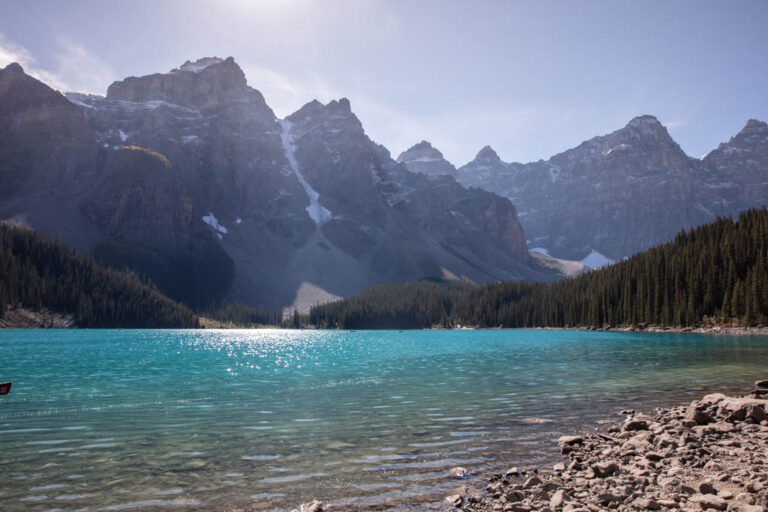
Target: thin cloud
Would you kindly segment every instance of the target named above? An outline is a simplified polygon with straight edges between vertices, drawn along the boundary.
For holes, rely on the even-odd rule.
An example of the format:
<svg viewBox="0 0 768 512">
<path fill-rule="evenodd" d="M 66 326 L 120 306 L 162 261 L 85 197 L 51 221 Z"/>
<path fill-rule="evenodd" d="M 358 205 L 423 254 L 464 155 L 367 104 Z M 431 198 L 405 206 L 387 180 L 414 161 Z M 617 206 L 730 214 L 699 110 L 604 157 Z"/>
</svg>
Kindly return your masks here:
<svg viewBox="0 0 768 512">
<path fill-rule="evenodd" d="M 60 91 L 105 91 L 107 87 L 114 79 L 115 74 L 111 67 L 92 54 L 82 45 L 68 38 L 59 38 L 58 47 L 54 57 L 55 69 L 46 69 L 40 66 L 36 58 L 25 48 L 11 41 L 0 32 L 0 67 L 4 67 L 13 62 L 17 62 L 24 68 L 26 73 L 45 83 L 51 87 Z"/>
<path fill-rule="evenodd" d="M 59 39 L 59 49 L 56 55 L 57 67 L 56 74 L 62 78 L 69 85 L 70 89 L 83 92 L 92 92 L 96 91 L 105 92 L 107 88 L 115 79 L 116 74 L 114 70 L 103 61 L 89 52 L 85 46 L 68 38 L 64 37 Z"/>
<path fill-rule="evenodd" d="M 7 39 L 1 32 L 0 34 L 0 67 L 4 67 L 14 62 L 20 64 L 24 69 L 26 73 L 42 81 L 52 87 L 59 90 L 68 90 L 65 82 L 57 75 L 37 66 L 36 59 L 24 48 Z"/>
</svg>

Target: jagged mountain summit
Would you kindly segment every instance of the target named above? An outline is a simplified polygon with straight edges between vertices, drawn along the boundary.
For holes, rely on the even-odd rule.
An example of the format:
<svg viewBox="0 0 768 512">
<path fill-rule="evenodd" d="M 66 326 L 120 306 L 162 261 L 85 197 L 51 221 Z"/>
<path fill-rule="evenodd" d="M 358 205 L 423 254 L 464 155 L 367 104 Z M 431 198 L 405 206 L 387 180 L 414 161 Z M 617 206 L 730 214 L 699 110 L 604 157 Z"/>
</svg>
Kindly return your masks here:
<svg viewBox="0 0 768 512">
<path fill-rule="evenodd" d="M 534 250 L 570 260 L 580 260 L 592 267 L 605 265 L 655 245 L 669 241 L 682 229 L 702 224 L 768 202 L 768 125 L 751 119 L 740 133 L 701 159 L 688 157 L 654 116 L 644 115 L 633 119 L 624 127 L 610 134 L 593 138 L 548 160 L 523 164 L 503 162 L 490 147 L 483 148 L 475 159 L 450 174 L 465 186 L 482 188 L 505 196 L 515 204 L 530 246 Z M 418 167 L 405 162 L 412 170 L 419 171 Z"/>
<path fill-rule="evenodd" d="M 448 175 L 455 176 L 456 168 L 444 158 L 443 154 L 426 141 L 422 141 L 398 155 L 397 162 L 406 164 L 409 170 L 423 174 L 434 176 L 437 175 Z"/>
<path fill-rule="evenodd" d="M 477 282 L 501 279 L 555 280 L 558 274 L 529 255 L 514 205 L 507 199 L 483 190 L 462 188 L 451 176 L 427 177 L 392 159 L 387 150 L 369 139 L 346 98 L 323 105 L 314 100 L 284 119 L 278 119 L 232 58 L 204 58 L 164 73 L 128 78 L 110 85 L 106 96 L 69 93 L 65 97 L 26 74 L 15 63 L 0 71 L 0 208 L 0 217 L 61 238 L 113 266 L 131 268 L 151 278 L 164 292 L 199 307 L 224 296 L 271 308 L 299 306 L 300 310 L 335 297 L 348 296 L 372 284 L 435 277 L 461 278 Z"/>
</svg>

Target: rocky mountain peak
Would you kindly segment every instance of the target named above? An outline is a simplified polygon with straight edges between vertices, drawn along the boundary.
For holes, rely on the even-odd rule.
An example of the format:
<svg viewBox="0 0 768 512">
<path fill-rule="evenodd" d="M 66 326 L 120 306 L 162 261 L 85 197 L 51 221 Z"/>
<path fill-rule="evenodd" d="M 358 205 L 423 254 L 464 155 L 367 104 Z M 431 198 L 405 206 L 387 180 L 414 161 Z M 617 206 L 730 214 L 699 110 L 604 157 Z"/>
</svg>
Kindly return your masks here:
<svg viewBox="0 0 768 512">
<path fill-rule="evenodd" d="M 19 76 L 25 74 L 23 69 L 21 65 L 15 62 L 13 62 L 4 67 L 0 72 L 1 73 L 8 76 Z"/>
<path fill-rule="evenodd" d="M 738 135 L 753 135 L 768 134 L 768 124 L 762 121 L 755 119 L 749 119 Z"/>
<path fill-rule="evenodd" d="M 740 131 L 727 142 L 719 144 L 717 148 L 705 156 L 702 161 L 720 170 L 729 169 L 734 169 L 734 163 L 742 171 L 748 167 L 753 167 L 757 161 L 768 161 L 765 155 L 768 148 L 768 124 L 755 119 L 750 119 Z"/>
<path fill-rule="evenodd" d="M 401 153 L 397 159 L 397 162 L 402 163 L 419 160 L 420 161 L 439 160 L 443 160 L 444 158 L 441 152 L 433 147 L 429 142 L 423 140 L 407 150 Z"/>
<path fill-rule="evenodd" d="M 475 162 L 479 162 L 492 163 L 501 162 L 501 160 L 497 153 L 489 145 L 485 145 L 477 154 L 474 160 Z"/>
<path fill-rule="evenodd" d="M 402 153 L 401 153 L 396 162 L 405 164 L 410 171 L 433 176 L 442 175 L 450 175 L 455 176 L 456 169 L 451 163 L 446 160 L 441 152 L 432 146 L 429 142 L 423 140 Z"/>
<path fill-rule="evenodd" d="M 349 100 L 345 98 L 333 100 L 325 105 L 314 99 L 286 118 L 293 126 L 301 132 L 309 131 L 313 127 L 324 126 L 336 134 L 346 133 L 348 136 L 351 132 L 360 135 L 364 134 L 362 125 L 356 115 L 352 112 Z"/>
<path fill-rule="evenodd" d="M 327 104 L 326 108 L 333 114 L 340 115 L 350 115 L 352 114 L 350 101 L 346 98 L 341 98 L 338 100 L 333 100 Z"/>
<path fill-rule="evenodd" d="M 237 65 L 232 57 L 223 60 L 215 57 L 208 57 L 193 62 L 187 61 L 182 66 L 164 74 L 160 73 L 139 77 L 128 77 L 109 86 L 106 99 L 136 102 L 161 101 L 193 108 L 208 108 L 245 98 L 249 90 L 245 76 L 241 68 Z"/>
<path fill-rule="evenodd" d="M 15 84 L 17 84 L 27 79 L 33 80 L 24 71 L 21 65 L 14 63 L 9 64 L 4 68 L 0 69 L 0 94 L 4 94 Z"/>
<path fill-rule="evenodd" d="M 666 128 L 662 125 L 656 117 L 651 115 L 642 115 L 634 118 L 628 122 L 626 126 L 618 131 L 624 133 L 630 133 L 645 138 L 659 138 L 672 140 L 668 133 Z"/>
<path fill-rule="evenodd" d="M 170 73 L 186 71 L 198 73 L 202 71 L 209 66 L 213 64 L 220 64 L 225 60 L 217 57 L 205 57 L 193 62 L 187 60 L 183 65 L 178 68 L 174 68 Z M 229 60 L 231 58 L 233 63 L 234 61 L 230 56 Z"/>
</svg>

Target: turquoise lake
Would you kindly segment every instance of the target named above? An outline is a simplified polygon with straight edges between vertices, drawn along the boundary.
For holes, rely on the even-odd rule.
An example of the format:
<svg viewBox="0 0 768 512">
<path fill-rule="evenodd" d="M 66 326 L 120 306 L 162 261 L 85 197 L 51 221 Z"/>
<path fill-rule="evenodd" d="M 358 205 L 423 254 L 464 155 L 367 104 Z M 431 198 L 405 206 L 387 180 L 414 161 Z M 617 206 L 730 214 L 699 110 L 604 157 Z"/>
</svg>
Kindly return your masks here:
<svg viewBox="0 0 768 512">
<path fill-rule="evenodd" d="M 605 420 L 620 420 L 623 408 L 652 411 L 654 407 L 681 404 L 713 391 L 746 392 L 757 378 L 768 378 L 768 338 L 719 336 L 534 330 L 447 331 L 313 331 L 9 330 L 0 332 L 0 381 L 13 381 L 12 394 L 0 398 L 0 510 L 216 510 L 232 507 L 288 509 L 313 498 L 339 506 L 435 503 L 460 485 L 473 482 L 474 475 L 462 481 L 450 478 L 449 469 L 461 465 L 476 475 L 513 466 L 545 467 L 559 460 L 555 440 L 560 434 L 605 427 Z"/>
</svg>

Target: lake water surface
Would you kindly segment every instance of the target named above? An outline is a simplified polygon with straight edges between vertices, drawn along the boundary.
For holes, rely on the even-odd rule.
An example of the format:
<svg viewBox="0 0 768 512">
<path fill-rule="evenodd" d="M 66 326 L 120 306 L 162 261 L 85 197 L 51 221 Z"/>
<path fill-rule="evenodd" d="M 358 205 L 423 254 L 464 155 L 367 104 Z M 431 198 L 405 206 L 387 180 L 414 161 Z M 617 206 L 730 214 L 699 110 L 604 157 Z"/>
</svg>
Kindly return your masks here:
<svg viewBox="0 0 768 512">
<path fill-rule="evenodd" d="M 541 466 L 557 459 L 556 438 L 563 433 L 599 427 L 599 420 L 620 419 L 619 410 L 679 404 L 713 391 L 747 391 L 754 380 L 768 377 L 768 337 L 751 337 L 529 330 L 453 331 L 315 331 L 9 330 L 0 332 L 0 381 L 13 380 L 12 394 L 0 399 L 0 510 L 175 510 L 244 507 L 286 509 L 313 498 L 339 506 L 405 503 L 410 500 L 437 501 L 465 482 L 449 478 L 449 469 L 461 465 L 476 474 L 513 466 Z"/>
</svg>

